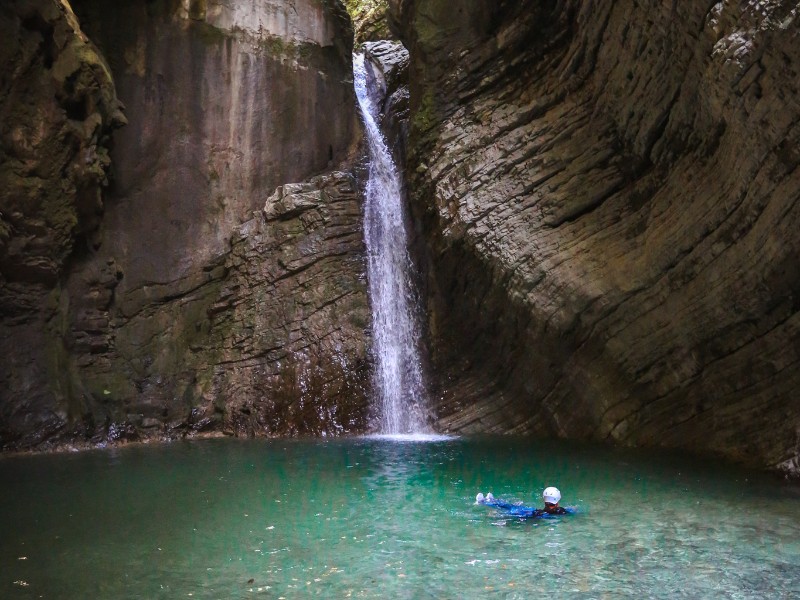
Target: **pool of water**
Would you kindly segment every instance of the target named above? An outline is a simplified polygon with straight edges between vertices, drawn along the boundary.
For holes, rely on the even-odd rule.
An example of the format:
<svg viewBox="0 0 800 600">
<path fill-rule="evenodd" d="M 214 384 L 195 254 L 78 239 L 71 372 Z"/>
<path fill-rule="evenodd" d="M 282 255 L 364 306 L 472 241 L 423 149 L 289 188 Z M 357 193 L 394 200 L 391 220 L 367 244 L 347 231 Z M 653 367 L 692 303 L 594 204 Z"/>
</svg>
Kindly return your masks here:
<svg viewBox="0 0 800 600">
<path fill-rule="evenodd" d="M 582 597 L 715 598 L 800 597 L 800 491 L 797 487 L 760 474 L 685 458 L 558 443 L 537 443 L 516 439 L 361 439 L 324 441 L 207 440 L 60 455 L 0 458 L 0 597 L 77 599 L 168 598 L 528 598 L 535 594 Z M 517 521 L 473 502 L 478 491 L 535 505 L 547 484 L 561 488 L 563 505 L 577 506 L 580 514 L 550 520 Z"/>
</svg>

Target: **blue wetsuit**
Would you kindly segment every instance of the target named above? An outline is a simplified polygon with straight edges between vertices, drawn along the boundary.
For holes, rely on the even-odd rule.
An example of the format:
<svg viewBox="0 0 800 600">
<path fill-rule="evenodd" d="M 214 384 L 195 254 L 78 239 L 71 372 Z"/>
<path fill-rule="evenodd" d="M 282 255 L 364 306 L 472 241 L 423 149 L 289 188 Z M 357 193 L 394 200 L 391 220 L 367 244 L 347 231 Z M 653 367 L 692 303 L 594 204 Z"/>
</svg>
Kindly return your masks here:
<svg viewBox="0 0 800 600">
<path fill-rule="evenodd" d="M 500 509 L 504 511 L 510 516 L 521 518 L 537 518 L 570 514 L 573 512 L 563 507 L 556 507 L 548 511 L 544 509 L 523 506 L 514 504 L 498 499 L 494 499 L 490 501 L 483 501 L 482 504 L 491 507 Z"/>
</svg>

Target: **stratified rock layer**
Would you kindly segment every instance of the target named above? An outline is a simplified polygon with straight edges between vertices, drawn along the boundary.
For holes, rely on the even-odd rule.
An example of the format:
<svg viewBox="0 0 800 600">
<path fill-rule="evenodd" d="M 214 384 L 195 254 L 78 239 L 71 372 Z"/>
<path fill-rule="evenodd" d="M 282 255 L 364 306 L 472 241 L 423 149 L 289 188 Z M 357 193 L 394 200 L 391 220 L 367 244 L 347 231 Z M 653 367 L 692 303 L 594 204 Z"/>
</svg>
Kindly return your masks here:
<svg viewBox="0 0 800 600">
<path fill-rule="evenodd" d="M 457 6 L 440 0 L 394 0 L 389 4 L 412 57 L 410 71 L 412 123 L 408 165 L 412 203 L 421 228 L 434 362 L 443 374 L 439 423 L 451 431 L 521 432 L 682 448 L 725 455 L 757 465 L 797 470 L 800 433 L 800 262 L 800 150 L 800 17 L 794 2 L 690 3 L 540 2 L 474 2 Z"/>
<path fill-rule="evenodd" d="M 364 428 L 368 315 L 358 194 L 349 175 L 330 171 L 351 161 L 357 149 L 358 125 L 352 88 L 350 24 L 340 3 L 305 0 L 289 3 L 266 0 L 117 2 L 76 0 L 72 3 L 85 29 L 107 58 L 129 123 L 113 137 L 111 188 L 84 244 L 63 248 L 69 265 L 42 286 L 48 312 L 37 306 L 23 308 L 33 325 L 2 319 L 10 358 L 4 359 L 0 447 L 25 449 L 45 442 L 90 441 L 171 437 L 199 431 L 220 431 L 240 435 L 334 433 Z M 18 357 L 10 355 L 10 345 L 26 348 Z"/>
</svg>

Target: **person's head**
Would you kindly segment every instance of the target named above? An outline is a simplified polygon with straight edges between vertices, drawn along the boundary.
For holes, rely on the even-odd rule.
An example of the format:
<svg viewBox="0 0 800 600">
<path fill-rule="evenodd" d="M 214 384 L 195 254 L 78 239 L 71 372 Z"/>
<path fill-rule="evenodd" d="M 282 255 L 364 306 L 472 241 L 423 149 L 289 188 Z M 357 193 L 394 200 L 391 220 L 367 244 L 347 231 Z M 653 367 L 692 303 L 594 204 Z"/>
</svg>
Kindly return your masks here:
<svg viewBox="0 0 800 600">
<path fill-rule="evenodd" d="M 557 508 L 561 498 L 561 493 L 557 488 L 553 487 L 547 487 L 543 493 L 543 497 L 545 504 L 545 508 Z"/>
</svg>

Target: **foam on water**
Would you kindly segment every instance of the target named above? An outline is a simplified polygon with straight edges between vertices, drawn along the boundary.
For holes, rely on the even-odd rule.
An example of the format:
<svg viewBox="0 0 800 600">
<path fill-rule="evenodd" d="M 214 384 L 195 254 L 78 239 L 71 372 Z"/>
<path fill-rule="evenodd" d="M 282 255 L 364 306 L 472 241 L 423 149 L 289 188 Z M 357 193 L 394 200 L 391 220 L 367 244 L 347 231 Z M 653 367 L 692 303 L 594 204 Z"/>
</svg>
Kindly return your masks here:
<svg viewBox="0 0 800 600">
<path fill-rule="evenodd" d="M 457 436 L 441 434 L 433 434 L 418 433 L 414 434 L 374 434 L 362 436 L 362 439 L 387 441 L 392 442 L 411 442 L 413 443 L 420 442 L 424 443 L 429 442 L 441 442 L 455 440 Z"/>
</svg>

